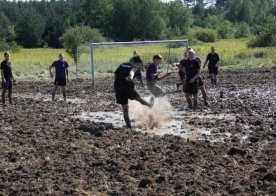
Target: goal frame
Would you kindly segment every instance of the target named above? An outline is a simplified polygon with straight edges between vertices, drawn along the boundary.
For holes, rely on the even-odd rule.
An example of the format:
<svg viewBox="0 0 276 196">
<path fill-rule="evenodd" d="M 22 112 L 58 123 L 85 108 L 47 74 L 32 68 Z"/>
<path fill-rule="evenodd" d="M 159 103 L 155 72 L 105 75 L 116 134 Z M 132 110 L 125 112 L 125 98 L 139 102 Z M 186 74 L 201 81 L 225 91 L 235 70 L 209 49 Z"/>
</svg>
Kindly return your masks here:
<svg viewBox="0 0 276 196">
<path fill-rule="evenodd" d="M 94 49 L 97 48 L 104 46 L 123 46 L 142 45 L 151 45 L 166 44 L 179 43 L 183 43 L 184 48 L 184 52 L 188 49 L 189 45 L 189 41 L 188 39 L 184 39 L 182 40 L 167 40 L 149 41 L 140 41 L 122 42 L 110 42 L 94 43 L 90 43 L 90 50 L 91 58 L 90 56 L 91 66 L 91 74 L 92 84 L 92 88 L 95 89 L 95 70 L 94 53 Z"/>
</svg>

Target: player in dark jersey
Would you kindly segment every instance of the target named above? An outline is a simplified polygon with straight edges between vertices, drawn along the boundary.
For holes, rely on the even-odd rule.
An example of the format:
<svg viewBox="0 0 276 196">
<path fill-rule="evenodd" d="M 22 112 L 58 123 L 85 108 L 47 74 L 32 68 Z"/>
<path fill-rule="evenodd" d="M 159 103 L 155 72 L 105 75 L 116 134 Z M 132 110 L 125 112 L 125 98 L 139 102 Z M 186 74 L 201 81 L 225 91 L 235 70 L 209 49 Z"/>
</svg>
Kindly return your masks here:
<svg viewBox="0 0 276 196">
<path fill-rule="evenodd" d="M 116 96 L 117 103 L 122 105 L 124 119 L 128 128 L 131 128 L 131 125 L 129 116 L 128 103 L 128 99 L 133 100 L 135 100 L 146 106 L 151 107 L 153 106 L 153 96 L 151 99 L 150 103 L 141 98 L 141 96 L 135 91 L 134 86 L 135 86 L 133 81 L 135 72 L 136 69 L 141 66 L 142 62 L 141 58 L 138 56 L 134 57 L 133 56 L 132 62 L 123 63 L 119 66 L 115 72 L 115 76 L 114 89 Z"/>
<path fill-rule="evenodd" d="M 153 95 L 157 97 L 165 94 L 165 92 L 162 88 L 157 85 L 157 81 L 161 80 L 166 77 L 170 75 L 170 73 L 168 73 L 162 76 L 160 76 L 160 73 L 162 73 L 159 69 L 159 65 L 161 64 L 162 60 L 162 56 L 160 55 L 155 55 L 153 58 L 153 63 L 148 66 L 146 74 L 147 84 L 148 90 L 150 90 Z"/>
<path fill-rule="evenodd" d="M 188 104 L 188 107 L 191 109 L 196 109 L 197 107 L 197 103 L 198 85 L 198 78 L 200 74 L 200 63 L 195 58 L 195 53 L 193 49 L 189 49 L 191 50 L 188 50 L 188 59 L 185 59 L 183 62 L 183 69 L 186 75 L 186 80 L 184 88 L 185 96 L 187 100 Z M 193 104 L 192 102 L 193 99 Z"/>
<path fill-rule="evenodd" d="M 61 52 L 58 56 L 59 59 L 58 60 L 53 62 L 53 63 L 49 68 L 51 78 L 53 78 L 52 68 L 55 67 L 55 76 L 54 85 L 55 85 L 52 92 L 52 101 L 56 100 L 55 99 L 55 96 L 57 88 L 60 86 L 62 88 L 63 98 L 64 96 L 64 101 L 66 101 L 66 84 L 68 80 L 68 69 L 69 65 L 68 64 L 64 59 L 64 56 Z"/>
<path fill-rule="evenodd" d="M 184 65 L 184 61 L 188 59 L 188 51 L 192 49 L 190 48 L 189 47 L 185 53 L 184 52 L 184 57 L 179 63 L 175 63 L 172 65 L 177 67 L 179 71 L 178 72 L 181 82 L 177 83 L 177 91 L 179 88 L 179 86 L 183 85 L 183 89 L 184 91 L 185 83 L 185 79 L 186 75 L 183 70 Z M 204 103 L 205 106 L 209 106 L 208 102 L 207 101 L 207 95 L 205 87 L 203 83 L 202 76 L 201 74 L 198 79 L 198 86 L 201 91 L 203 97 Z M 199 63 L 201 67 L 201 59 L 197 56 L 194 57 Z"/>
<path fill-rule="evenodd" d="M 218 62 L 220 61 L 220 57 L 219 56 L 216 52 L 215 48 L 213 46 L 211 49 L 211 53 L 208 54 L 205 62 L 203 68 L 205 67 L 208 62 L 208 68 L 209 72 L 212 85 L 215 86 L 217 85 L 217 81 L 218 67 Z"/>
<path fill-rule="evenodd" d="M 2 89 L 2 94 L 1 94 L 3 106 L 5 103 L 5 99 L 6 91 L 8 91 L 8 96 L 10 104 L 12 104 L 12 88 L 13 82 L 15 82 L 12 72 L 11 64 L 10 59 L 10 54 L 7 52 L 5 52 L 4 55 L 4 59 L 1 63 L 0 67 L 1 71 Z"/>
<path fill-rule="evenodd" d="M 143 81 L 141 69 L 145 68 L 144 67 L 143 61 L 141 67 L 137 68 L 135 71 L 135 73 L 134 78 L 140 81 L 141 84 L 144 89 L 145 87 Z M 133 57 L 131 58 L 130 58 L 129 62 L 133 62 L 132 61 L 135 56 L 139 56 L 139 54 L 137 50 L 136 49 L 133 53 Z"/>
</svg>

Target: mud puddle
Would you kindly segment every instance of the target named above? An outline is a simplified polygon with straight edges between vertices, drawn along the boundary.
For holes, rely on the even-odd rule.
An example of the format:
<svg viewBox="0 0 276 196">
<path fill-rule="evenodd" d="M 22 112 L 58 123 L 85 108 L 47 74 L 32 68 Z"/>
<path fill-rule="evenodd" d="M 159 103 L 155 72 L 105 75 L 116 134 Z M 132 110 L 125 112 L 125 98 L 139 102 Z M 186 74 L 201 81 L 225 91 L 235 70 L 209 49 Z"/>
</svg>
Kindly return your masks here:
<svg viewBox="0 0 276 196">
<path fill-rule="evenodd" d="M 213 134 L 211 129 L 194 127 L 187 124 L 187 118 L 195 118 L 193 117 L 201 118 L 214 119 L 212 118 L 220 119 L 234 117 L 229 114 L 223 115 L 224 114 L 216 115 L 198 115 L 194 113 L 190 113 L 186 111 L 175 111 L 169 112 L 166 115 L 168 119 L 164 122 L 159 124 L 154 125 L 151 127 L 147 127 L 146 124 L 141 124 L 141 121 L 132 116 L 131 116 L 131 121 L 135 131 L 136 131 L 151 135 L 159 135 L 157 136 L 171 135 L 178 136 L 188 140 L 207 140 L 215 142 L 222 142 L 226 138 L 230 138 L 232 134 L 225 132 L 227 133 L 219 133 Z M 105 123 L 110 123 L 116 128 L 121 128 L 126 125 L 123 119 L 123 115 L 121 111 L 117 111 L 113 112 L 83 112 L 79 115 L 72 117 L 77 118 L 81 120 L 89 120 L 94 122 Z"/>
<path fill-rule="evenodd" d="M 46 102 L 50 102 L 52 101 L 52 97 L 51 94 L 43 94 L 39 93 L 35 94 L 31 93 L 27 94 L 28 93 L 24 94 L 14 94 L 14 97 L 18 98 L 27 99 L 37 100 Z M 80 104 L 88 102 L 84 99 L 77 98 L 75 97 L 69 97 L 71 96 L 67 97 L 67 102 L 70 102 L 76 104 Z M 59 94 L 57 94 L 55 100 L 57 101 L 61 101 L 63 100 L 63 96 Z"/>
</svg>

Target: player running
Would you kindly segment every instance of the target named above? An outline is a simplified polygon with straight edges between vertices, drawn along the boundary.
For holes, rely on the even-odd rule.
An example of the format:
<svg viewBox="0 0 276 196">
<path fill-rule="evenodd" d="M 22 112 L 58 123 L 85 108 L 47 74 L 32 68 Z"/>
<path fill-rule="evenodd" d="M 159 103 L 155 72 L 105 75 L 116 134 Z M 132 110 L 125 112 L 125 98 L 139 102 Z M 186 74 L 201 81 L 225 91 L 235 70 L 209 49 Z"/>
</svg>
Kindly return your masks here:
<svg viewBox="0 0 276 196">
<path fill-rule="evenodd" d="M 12 104 L 12 88 L 13 82 L 15 82 L 12 71 L 10 59 L 10 54 L 7 52 L 5 52 L 4 55 L 4 59 L 1 63 L 0 69 L 1 69 L 2 88 L 2 93 L 1 98 L 2 96 L 2 100 L 3 106 L 5 103 L 5 99 L 6 91 L 8 91 L 8 96 L 10 104 Z"/>
<path fill-rule="evenodd" d="M 135 72 L 134 78 L 140 81 L 141 84 L 144 89 L 145 87 L 143 81 L 141 70 L 142 69 L 144 68 L 144 64 L 142 63 L 141 67 L 138 67 Z M 129 62 L 132 62 L 134 57 L 139 56 L 139 54 L 137 50 L 136 49 L 133 53 L 133 57 L 131 58 L 130 58 Z"/>
<path fill-rule="evenodd" d="M 161 80 L 170 75 L 169 73 L 166 74 L 162 76 L 159 76 L 161 72 L 159 69 L 159 65 L 161 64 L 162 60 L 162 56 L 160 55 L 155 55 L 153 58 L 153 63 L 149 65 L 149 66 L 147 69 L 146 76 L 147 82 L 147 86 L 148 90 L 150 90 L 153 95 L 157 97 L 159 96 L 163 96 L 165 93 L 165 91 L 155 83 L 157 83 L 157 81 Z"/>
<path fill-rule="evenodd" d="M 56 100 L 55 99 L 55 96 L 57 88 L 60 86 L 62 88 L 63 98 L 64 96 L 64 101 L 66 101 L 66 83 L 69 79 L 68 74 L 68 69 L 69 65 L 68 64 L 64 59 L 64 56 L 61 52 L 58 56 L 59 59 L 58 60 L 53 62 L 53 63 L 49 68 L 51 78 L 53 78 L 52 68 L 55 67 L 55 76 L 54 85 L 55 85 L 52 92 L 52 101 Z"/>
<path fill-rule="evenodd" d="M 211 47 L 211 53 L 208 54 L 205 62 L 203 68 L 204 68 L 207 63 L 208 62 L 209 62 L 208 64 L 208 68 L 209 72 L 212 85 L 212 86 L 216 86 L 217 84 L 218 65 L 218 63 L 220 60 L 219 56 L 216 52 L 215 48 L 213 47 Z"/>
<path fill-rule="evenodd" d="M 141 98 L 141 96 L 135 91 L 134 86 L 135 86 L 133 81 L 134 77 L 135 71 L 138 68 L 142 65 L 142 61 L 140 57 L 136 56 L 132 58 L 132 62 L 124 63 L 123 63 L 119 66 L 115 72 L 115 77 L 114 88 L 116 96 L 117 103 L 122 105 L 124 119 L 128 128 L 131 128 L 131 124 L 129 116 L 129 114 L 128 99 L 135 100 L 146 106 L 151 107 L 153 106 L 153 101 L 154 103 L 153 97 L 151 98 L 150 103 Z"/>
<path fill-rule="evenodd" d="M 183 69 L 186 74 L 186 79 L 184 88 L 185 96 L 187 100 L 189 109 L 196 109 L 197 107 L 197 97 L 199 85 L 198 83 L 199 81 L 198 80 L 200 73 L 200 65 L 199 61 L 195 59 L 195 53 L 193 49 L 189 49 L 191 50 L 188 50 L 188 59 L 184 60 L 183 63 Z M 193 104 L 192 102 L 193 99 Z"/>
</svg>

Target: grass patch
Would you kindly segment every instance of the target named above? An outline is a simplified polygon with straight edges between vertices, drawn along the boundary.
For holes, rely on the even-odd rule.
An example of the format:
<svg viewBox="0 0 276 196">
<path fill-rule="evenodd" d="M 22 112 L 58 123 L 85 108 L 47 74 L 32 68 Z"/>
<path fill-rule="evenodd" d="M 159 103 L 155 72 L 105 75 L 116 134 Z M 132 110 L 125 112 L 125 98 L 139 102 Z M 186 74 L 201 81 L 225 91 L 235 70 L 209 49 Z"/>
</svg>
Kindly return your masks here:
<svg viewBox="0 0 276 196">
<path fill-rule="evenodd" d="M 229 39 L 227 40 L 220 40 L 214 43 L 209 43 L 193 42 L 191 46 L 196 50 L 197 55 L 201 58 L 203 63 L 212 46 L 216 47 L 221 59 L 220 63 L 219 63 L 222 68 L 237 68 L 260 67 L 273 67 L 276 63 L 276 48 L 247 48 L 247 39 Z M 167 45 L 149 45 L 145 46 L 109 47 L 99 48 L 95 49 L 95 57 L 96 73 L 112 73 L 117 68 L 120 63 L 128 61 L 132 55 L 133 50 L 137 50 L 142 57 L 145 64 L 149 64 L 152 60 L 153 55 L 160 54 L 163 56 L 164 61 L 162 65 L 163 69 L 166 70 L 169 63 L 178 62 L 183 56 L 184 47 L 177 48 L 174 47 L 169 50 Z M 73 60 L 69 57 L 63 49 L 45 49 L 40 48 L 36 49 L 23 49 L 18 53 L 13 53 L 11 58 L 14 72 L 17 77 L 34 79 L 49 78 L 48 68 L 57 57 L 58 53 L 62 52 L 65 53 L 65 57 L 69 64 L 69 70 L 71 77 L 74 77 L 76 70 Z M 78 67 L 78 73 L 80 77 L 87 76 L 91 73 L 90 54 L 88 49 L 87 52 L 80 57 L 80 61 Z"/>
</svg>

